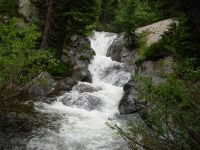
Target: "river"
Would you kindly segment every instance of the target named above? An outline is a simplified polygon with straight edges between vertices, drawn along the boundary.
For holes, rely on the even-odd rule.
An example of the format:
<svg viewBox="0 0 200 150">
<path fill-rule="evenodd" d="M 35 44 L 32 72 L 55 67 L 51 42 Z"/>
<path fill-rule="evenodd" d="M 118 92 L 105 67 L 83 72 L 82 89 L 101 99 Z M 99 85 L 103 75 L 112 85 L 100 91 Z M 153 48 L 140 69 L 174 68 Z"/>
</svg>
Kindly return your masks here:
<svg viewBox="0 0 200 150">
<path fill-rule="evenodd" d="M 89 66 L 89 70 L 92 76 L 92 83 L 80 82 L 69 92 L 67 92 L 61 96 L 57 97 L 56 101 L 50 104 L 44 103 L 35 103 L 35 109 L 40 112 L 56 118 L 54 124 L 58 127 L 45 127 L 32 132 L 34 133 L 27 144 L 27 150 L 123 150 L 128 149 L 124 140 L 105 124 L 106 122 L 113 121 L 120 126 L 120 122 L 118 108 L 119 101 L 123 95 L 123 86 L 131 79 L 131 74 L 128 72 L 123 64 L 118 62 L 112 61 L 110 57 L 106 57 L 107 50 L 118 34 L 103 32 L 95 32 L 91 38 L 90 36 L 91 46 L 96 54 L 91 62 Z"/>
</svg>

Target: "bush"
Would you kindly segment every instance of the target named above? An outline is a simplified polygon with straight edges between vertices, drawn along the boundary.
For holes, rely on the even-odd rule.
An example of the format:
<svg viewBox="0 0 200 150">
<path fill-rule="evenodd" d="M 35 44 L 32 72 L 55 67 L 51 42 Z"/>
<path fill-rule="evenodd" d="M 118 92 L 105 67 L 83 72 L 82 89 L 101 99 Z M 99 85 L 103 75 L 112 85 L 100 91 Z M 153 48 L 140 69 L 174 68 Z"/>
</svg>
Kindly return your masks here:
<svg viewBox="0 0 200 150">
<path fill-rule="evenodd" d="M 65 74 L 69 75 L 73 67 L 72 64 L 67 64 L 61 61 L 56 61 L 58 62 L 48 67 L 48 71 L 51 75 L 56 76 L 63 76 L 61 75 Z"/>
<path fill-rule="evenodd" d="M 198 89 L 199 87 L 199 82 L 195 83 L 186 82 L 183 80 L 178 79 L 173 77 L 169 77 L 166 82 L 159 85 L 153 85 L 150 79 L 146 77 L 138 76 L 136 78 L 139 84 L 138 86 L 139 92 L 139 100 L 146 100 L 149 105 L 147 113 L 148 113 L 144 119 L 147 124 L 151 126 L 152 132 L 147 131 L 145 125 L 143 131 L 145 131 L 146 136 L 153 137 L 160 143 L 159 140 L 162 141 L 164 140 L 166 145 L 168 145 L 170 149 L 200 149 L 199 145 L 195 135 L 200 132 L 199 126 L 200 122 L 199 115 L 200 115 L 199 104 L 196 103 L 200 94 Z M 138 131 L 133 134 L 138 134 Z"/>
<path fill-rule="evenodd" d="M 137 27 L 140 27 L 154 23 L 160 20 L 161 20 L 162 16 L 161 17 L 160 13 L 156 12 L 154 8 L 151 6 L 149 1 L 145 0 L 141 1 L 142 0 L 136 0 L 135 3 L 135 16 L 134 20 L 136 24 Z"/>
<path fill-rule="evenodd" d="M 147 37 L 149 33 L 147 32 L 142 33 L 140 36 L 139 36 L 137 40 L 138 45 L 139 49 L 138 47 L 139 50 L 135 58 L 135 63 L 139 65 L 140 64 L 144 61 L 149 59 L 154 60 L 158 60 L 156 59 L 162 58 L 167 55 L 169 55 L 170 51 L 167 45 L 165 45 L 165 41 L 166 40 L 162 39 L 156 43 L 150 44 L 152 45 L 147 45 L 146 40 L 147 42 Z"/>
<path fill-rule="evenodd" d="M 24 22 L 21 20 L 16 18 L 12 18 L 8 23 L 4 24 L 5 23 L 0 23 L 0 86 L 11 83 L 16 83 L 21 84 L 26 82 L 37 75 L 40 72 L 44 70 L 47 66 L 55 61 L 52 55 L 47 51 L 41 50 L 37 50 L 36 48 L 37 40 L 40 36 L 40 33 L 37 32 L 37 29 L 35 25 L 31 24 L 27 24 L 22 28 L 18 28 L 18 24 Z"/>
</svg>

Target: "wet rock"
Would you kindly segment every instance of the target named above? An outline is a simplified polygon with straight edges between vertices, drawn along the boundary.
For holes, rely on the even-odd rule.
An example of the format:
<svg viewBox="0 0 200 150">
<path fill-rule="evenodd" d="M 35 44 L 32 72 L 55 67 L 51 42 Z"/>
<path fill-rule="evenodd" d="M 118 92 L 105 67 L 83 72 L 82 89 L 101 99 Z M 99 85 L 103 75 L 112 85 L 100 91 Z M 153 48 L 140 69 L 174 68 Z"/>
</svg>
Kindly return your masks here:
<svg viewBox="0 0 200 150">
<path fill-rule="evenodd" d="M 95 110 L 100 109 L 100 107 L 102 104 L 102 100 L 98 98 L 91 94 L 87 93 L 82 93 L 84 94 L 78 94 L 78 96 L 72 97 L 72 95 L 68 94 L 70 95 L 67 95 L 63 98 L 61 100 L 65 105 L 70 106 L 77 106 L 79 108 L 83 108 L 87 110 Z"/>
<path fill-rule="evenodd" d="M 86 76 L 80 81 L 92 83 L 92 76 L 90 72 L 90 71 L 87 70 L 87 76 Z"/>
<path fill-rule="evenodd" d="M 124 33 L 122 33 L 118 35 L 117 38 L 115 38 L 113 42 L 109 48 L 106 55 L 107 56 L 112 58 L 112 60 L 124 63 L 126 68 L 126 70 L 128 70 L 130 72 L 134 71 L 135 65 L 133 59 L 135 55 L 136 51 L 135 49 L 128 49 L 126 46 L 126 39 L 124 37 Z"/>
<path fill-rule="evenodd" d="M 119 109 L 120 114 L 129 114 L 138 112 L 144 109 L 146 105 L 146 102 L 138 102 L 136 99 L 138 94 L 137 91 L 136 86 L 136 82 L 132 80 L 130 80 L 126 85 L 125 83 L 124 89 L 124 93 L 125 93 L 120 101 L 118 109 Z"/>
<path fill-rule="evenodd" d="M 90 48 L 90 42 L 88 38 L 77 35 L 75 35 L 71 37 L 71 42 L 68 48 L 68 49 L 63 51 L 62 60 L 63 62 L 72 64 L 74 66 L 71 72 L 73 73 L 69 76 L 76 84 L 79 81 L 92 82 L 92 78 L 90 72 L 88 71 L 88 67 L 90 63 L 90 61 L 93 57 L 95 54 L 94 50 Z M 73 87 L 72 85 L 71 88 Z"/>
<path fill-rule="evenodd" d="M 107 55 L 108 56 L 112 58 L 113 60 L 124 63 L 127 71 L 129 71 L 132 75 L 137 74 L 141 74 L 147 76 L 151 78 L 153 82 L 153 84 L 158 84 L 162 83 L 166 81 L 166 75 L 173 73 L 173 69 L 172 65 L 173 63 L 173 59 L 165 54 L 163 52 L 162 56 L 159 56 L 159 59 L 155 60 L 151 60 L 145 61 L 140 65 L 138 66 L 134 63 L 134 59 L 137 52 L 137 49 L 128 49 L 126 46 L 126 40 L 124 37 L 124 33 L 120 33 L 117 37 L 113 42 L 108 50 Z M 137 97 L 138 97 L 137 90 L 137 86 L 136 88 L 137 83 L 132 80 L 131 81 L 126 84 L 125 83 L 124 90 L 125 94 L 123 96 L 119 104 L 119 110 L 121 114 L 126 114 L 133 113 L 137 112 L 141 110 L 145 107 L 145 102 L 138 102 Z M 140 34 L 143 32 L 148 32 L 149 34 L 147 38 L 147 44 L 149 45 L 156 42 L 160 40 L 165 31 L 167 31 L 172 23 L 176 23 L 177 22 L 172 19 L 168 19 L 168 20 L 161 21 L 141 28 L 136 29 L 136 34 Z"/>
<path fill-rule="evenodd" d="M 101 67 L 103 68 L 98 71 L 100 72 L 99 75 L 100 79 L 107 83 L 109 83 L 113 85 L 123 87 L 126 82 L 131 78 L 131 74 L 127 71 L 126 66 L 120 63 L 116 63 L 116 62 L 112 64 L 107 67 Z"/>
<path fill-rule="evenodd" d="M 81 93 L 88 92 L 93 93 L 91 92 L 96 92 L 103 89 L 100 87 L 94 87 L 94 85 L 87 83 L 79 82 L 74 88 L 74 90 L 76 90 Z"/>
<path fill-rule="evenodd" d="M 146 103 L 144 102 L 135 102 L 134 100 L 130 98 L 132 96 L 128 93 L 126 94 L 125 94 L 120 102 L 119 106 L 119 110 L 120 114 L 129 114 L 136 113 L 144 109 L 146 105 Z"/>
<path fill-rule="evenodd" d="M 121 60 L 121 53 L 123 48 L 125 48 L 125 44 L 124 35 L 123 33 L 121 34 L 119 34 L 114 40 L 107 52 L 106 56 L 111 57 L 112 59 L 112 60 L 120 62 Z"/>
<path fill-rule="evenodd" d="M 80 67 L 81 68 L 78 67 L 74 69 L 74 71 L 72 75 L 73 80 L 77 81 L 81 81 L 85 79 L 86 77 L 87 79 L 88 74 L 88 70 L 84 68 Z"/>
</svg>

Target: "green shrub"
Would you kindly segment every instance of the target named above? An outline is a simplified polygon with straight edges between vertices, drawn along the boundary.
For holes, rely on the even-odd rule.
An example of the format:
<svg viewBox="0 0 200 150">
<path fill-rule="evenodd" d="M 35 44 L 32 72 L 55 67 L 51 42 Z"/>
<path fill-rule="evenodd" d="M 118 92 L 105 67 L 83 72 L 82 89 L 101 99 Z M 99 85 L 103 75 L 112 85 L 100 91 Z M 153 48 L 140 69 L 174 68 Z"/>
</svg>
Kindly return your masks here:
<svg viewBox="0 0 200 150">
<path fill-rule="evenodd" d="M 16 18 L 12 18 L 8 23 L 0 23 L 0 86 L 11 83 L 21 83 L 19 84 L 26 82 L 37 75 L 39 73 L 44 70 L 48 65 L 49 64 L 53 63 L 55 60 L 51 54 L 47 51 L 42 50 L 38 50 L 36 49 L 37 39 L 40 37 L 40 33 L 37 32 L 37 29 L 35 25 L 31 24 L 27 24 L 22 28 L 18 28 L 17 25 L 23 21 L 21 20 Z"/>
<path fill-rule="evenodd" d="M 135 62 L 137 64 L 143 63 L 142 62 L 149 59 L 154 60 L 161 58 L 169 54 L 170 52 L 170 50 L 169 50 L 167 45 L 165 45 L 165 41 L 166 40 L 162 39 L 156 43 L 150 44 L 152 45 L 147 45 L 146 40 L 147 42 L 147 40 L 146 36 L 147 37 L 149 33 L 148 32 L 144 33 L 146 32 L 142 33 L 138 38 L 138 41 L 137 41 L 139 49 L 137 55 L 136 53 Z"/>
<path fill-rule="evenodd" d="M 72 64 L 67 63 L 69 64 L 67 64 L 61 61 L 56 61 L 58 62 L 48 67 L 48 71 L 51 75 L 56 76 L 62 76 L 64 74 L 68 74 L 69 75 L 73 67 Z"/>
<path fill-rule="evenodd" d="M 196 103 L 198 98 L 200 94 L 198 91 L 199 86 L 199 82 L 195 83 L 186 82 L 173 77 L 169 77 L 167 81 L 158 85 L 153 85 L 150 79 L 146 77 L 138 76 L 136 78 L 139 84 L 138 86 L 139 92 L 139 98 L 148 101 L 149 105 L 148 110 L 148 114 L 145 121 L 150 124 L 153 128 L 152 127 L 153 132 L 146 132 L 146 134 L 151 134 L 148 136 L 154 136 L 158 141 L 160 137 L 164 137 L 159 140 L 165 140 L 169 145 L 173 149 L 200 149 L 198 142 L 199 141 L 195 141 L 190 133 L 199 133 L 200 129 L 199 125 L 200 123 L 199 114 L 200 116 L 199 104 Z"/>
<path fill-rule="evenodd" d="M 178 60 L 175 64 L 174 66 L 176 74 L 179 78 L 181 78 L 185 80 L 199 80 L 200 78 L 200 70 L 199 61 L 195 58 L 186 58 L 184 59 Z"/>
<path fill-rule="evenodd" d="M 135 0 L 135 15 L 134 20 L 136 24 L 137 27 L 140 27 L 154 23 L 160 20 L 161 20 L 162 17 L 159 12 L 155 11 L 155 9 L 151 6 L 149 1 L 145 0 L 141 1 L 142 0 Z"/>
</svg>

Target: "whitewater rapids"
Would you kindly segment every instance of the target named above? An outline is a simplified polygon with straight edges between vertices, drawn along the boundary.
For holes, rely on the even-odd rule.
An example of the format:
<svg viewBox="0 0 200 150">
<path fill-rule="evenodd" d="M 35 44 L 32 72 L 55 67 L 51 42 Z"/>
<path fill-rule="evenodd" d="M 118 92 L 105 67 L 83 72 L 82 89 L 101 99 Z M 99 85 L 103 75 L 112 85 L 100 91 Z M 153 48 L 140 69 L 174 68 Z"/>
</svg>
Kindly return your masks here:
<svg viewBox="0 0 200 150">
<path fill-rule="evenodd" d="M 124 140 L 105 124 L 111 119 L 114 120 L 120 127 L 120 123 L 117 118 L 118 114 L 118 105 L 120 100 L 123 95 L 123 86 L 130 80 L 131 76 L 122 63 L 112 61 L 110 57 L 106 57 L 107 50 L 118 34 L 103 32 L 95 32 L 94 36 L 90 37 L 91 45 L 96 54 L 91 62 L 89 66 L 89 70 L 92 76 L 92 83 L 79 82 L 71 91 L 64 94 L 51 104 L 43 103 L 35 103 L 35 109 L 40 112 L 56 118 L 54 123 L 59 127 L 43 128 L 36 131 L 33 137 L 31 137 L 27 145 L 27 150 L 123 150 L 127 149 Z M 85 91 L 80 87 L 88 87 L 85 89 L 91 89 Z"/>
</svg>

